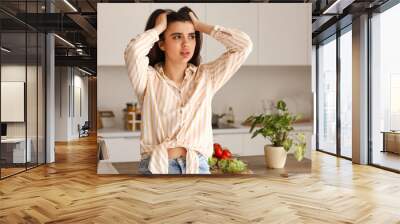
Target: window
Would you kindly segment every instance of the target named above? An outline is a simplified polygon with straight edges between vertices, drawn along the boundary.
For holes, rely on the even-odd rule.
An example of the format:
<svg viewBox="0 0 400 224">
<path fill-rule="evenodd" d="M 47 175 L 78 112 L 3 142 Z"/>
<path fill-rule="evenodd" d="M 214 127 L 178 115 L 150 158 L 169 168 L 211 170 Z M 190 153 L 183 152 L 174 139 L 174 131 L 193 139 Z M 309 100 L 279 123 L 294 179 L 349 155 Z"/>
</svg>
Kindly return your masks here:
<svg viewBox="0 0 400 224">
<path fill-rule="evenodd" d="M 334 36 L 332 40 L 328 41 L 324 44 L 318 47 L 318 95 L 318 132 L 317 134 L 318 138 L 318 149 L 324 151 L 336 154 L 336 40 Z"/>
<path fill-rule="evenodd" d="M 340 37 L 340 145 L 340 155 L 345 157 L 352 158 L 352 37 L 351 26 L 349 26 L 343 33 Z"/>
<path fill-rule="evenodd" d="M 400 79 L 400 65 L 399 61 L 400 43 L 400 31 L 397 26 L 400 22 L 400 5 L 397 5 L 379 14 L 375 14 L 371 19 L 371 38 L 372 42 L 371 57 L 372 62 L 371 81 L 371 94 L 370 102 L 371 106 L 370 117 L 371 123 L 370 127 L 372 146 L 370 155 L 372 164 L 396 170 L 400 170 Z"/>
</svg>

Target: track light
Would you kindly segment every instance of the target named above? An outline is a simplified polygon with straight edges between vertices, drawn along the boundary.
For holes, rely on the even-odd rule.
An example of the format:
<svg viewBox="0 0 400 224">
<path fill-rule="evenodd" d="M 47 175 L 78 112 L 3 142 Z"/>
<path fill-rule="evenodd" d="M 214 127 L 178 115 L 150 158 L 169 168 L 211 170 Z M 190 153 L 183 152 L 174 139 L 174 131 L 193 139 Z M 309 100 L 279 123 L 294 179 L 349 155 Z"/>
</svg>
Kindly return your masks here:
<svg viewBox="0 0 400 224">
<path fill-rule="evenodd" d="M 90 76 L 94 75 L 93 74 L 89 72 L 78 67 L 77 66 L 78 70 L 79 70 L 84 73 Z"/>
<path fill-rule="evenodd" d="M 56 37 L 68 45 L 74 48 L 76 48 L 75 45 L 74 45 L 65 39 L 60 36 L 56 34 L 54 34 L 55 36 Z"/>
<path fill-rule="evenodd" d="M 64 1 L 73 11 L 78 12 L 78 10 L 69 2 L 67 1 L 69 0 L 64 0 Z"/>
<path fill-rule="evenodd" d="M 324 10 L 322 14 L 342 14 L 344 9 L 346 8 L 354 2 L 356 0 L 337 0 L 332 4 L 328 7 L 328 8 Z"/>
<path fill-rule="evenodd" d="M 3 51 L 7 53 L 10 53 L 12 51 L 4 47 L 1 47 L 1 51 Z"/>
</svg>

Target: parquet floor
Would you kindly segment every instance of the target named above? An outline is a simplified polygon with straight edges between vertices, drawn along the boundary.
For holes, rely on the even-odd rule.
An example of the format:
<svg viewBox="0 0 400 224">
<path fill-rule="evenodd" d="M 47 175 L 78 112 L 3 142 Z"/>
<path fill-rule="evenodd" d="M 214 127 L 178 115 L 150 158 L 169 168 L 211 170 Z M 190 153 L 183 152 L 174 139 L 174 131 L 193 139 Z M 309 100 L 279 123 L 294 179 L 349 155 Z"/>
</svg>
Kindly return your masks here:
<svg viewBox="0 0 400 224">
<path fill-rule="evenodd" d="M 223 223 L 371 223 L 375 224 L 400 223 L 400 175 L 368 166 L 353 165 L 350 161 L 340 159 L 321 153 L 314 153 L 312 173 L 291 175 L 287 178 L 277 176 L 253 177 L 224 177 L 218 178 L 200 177 L 154 178 L 117 175 L 111 176 L 100 176 L 96 174 L 96 139 L 92 137 L 67 144 L 56 144 L 56 163 L 40 167 L 0 181 L 0 223 Z"/>
</svg>

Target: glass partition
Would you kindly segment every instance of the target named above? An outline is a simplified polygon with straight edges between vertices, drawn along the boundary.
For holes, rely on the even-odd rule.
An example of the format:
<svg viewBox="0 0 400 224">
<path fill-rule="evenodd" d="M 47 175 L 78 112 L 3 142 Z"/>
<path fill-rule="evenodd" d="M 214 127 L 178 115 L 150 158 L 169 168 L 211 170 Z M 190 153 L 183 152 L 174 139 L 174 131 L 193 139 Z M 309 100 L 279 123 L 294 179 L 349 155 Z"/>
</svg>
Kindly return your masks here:
<svg viewBox="0 0 400 224">
<path fill-rule="evenodd" d="M 45 163 L 45 62 L 46 58 L 45 45 L 45 35 L 31 26 L 17 19 L 11 14 L 0 12 L 0 37 L 1 55 L 0 59 L 1 103 L 0 107 L 1 115 L 1 129 L 2 137 L 0 147 L 0 178 L 4 178 L 41 164 Z M 44 12 L 44 1 L 19 1 L 16 9 L 15 4 L 11 2 L 1 2 L 0 7 L 14 7 L 18 16 L 24 16 L 24 12 L 33 13 L 40 13 Z"/>
</svg>

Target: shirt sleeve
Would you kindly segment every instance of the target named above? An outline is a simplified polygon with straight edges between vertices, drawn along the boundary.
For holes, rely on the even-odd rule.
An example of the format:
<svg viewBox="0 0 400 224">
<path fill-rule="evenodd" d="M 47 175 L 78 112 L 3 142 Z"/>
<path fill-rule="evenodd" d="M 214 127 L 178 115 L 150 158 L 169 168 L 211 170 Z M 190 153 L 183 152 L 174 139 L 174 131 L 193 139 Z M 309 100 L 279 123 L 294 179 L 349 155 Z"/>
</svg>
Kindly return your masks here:
<svg viewBox="0 0 400 224">
<path fill-rule="evenodd" d="M 216 24 L 209 35 L 225 46 L 226 50 L 224 53 L 215 60 L 210 62 L 203 65 L 203 68 L 209 77 L 210 77 L 213 88 L 213 92 L 216 93 L 236 72 L 244 62 L 252 50 L 253 44 L 249 36 L 245 33 L 239 30 L 231 28 L 227 28 L 217 25 Z"/>
<path fill-rule="evenodd" d="M 142 105 L 144 93 L 147 85 L 148 77 L 149 70 L 153 69 L 149 64 L 149 59 L 147 55 L 153 46 L 155 42 L 159 40 L 158 32 L 154 29 L 150 29 L 140 34 L 135 37 L 136 38 L 131 39 L 126 48 L 124 54 L 125 63 L 127 67 L 128 73 L 129 78 L 133 86 L 135 93 L 137 96 L 140 103 Z"/>
</svg>

